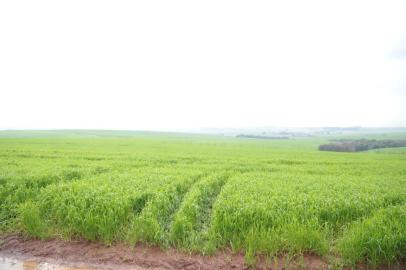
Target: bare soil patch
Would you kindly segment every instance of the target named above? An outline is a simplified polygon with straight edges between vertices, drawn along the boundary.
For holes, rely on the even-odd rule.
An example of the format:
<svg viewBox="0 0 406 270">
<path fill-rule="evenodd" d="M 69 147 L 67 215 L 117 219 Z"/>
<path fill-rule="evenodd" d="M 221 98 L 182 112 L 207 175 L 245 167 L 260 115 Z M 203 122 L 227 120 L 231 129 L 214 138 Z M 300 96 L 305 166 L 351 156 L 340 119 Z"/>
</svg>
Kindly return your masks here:
<svg viewBox="0 0 406 270">
<path fill-rule="evenodd" d="M 121 270 L 128 269 L 185 269 L 189 270 L 196 269 L 206 270 L 213 269 L 322 269 L 327 269 L 327 263 L 321 259 L 315 256 L 307 255 L 300 259 L 294 262 L 287 263 L 285 259 L 280 258 L 277 264 L 264 258 L 260 259 L 255 268 L 247 266 L 244 262 L 244 256 L 241 254 L 234 254 L 229 251 L 222 251 L 210 256 L 205 256 L 194 254 L 188 254 L 172 249 L 163 250 L 157 247 L 152 247 L 143 245 L 139 245 L 132 247 L 121 244 L 116 244 L 111 246 L 107 246 L 101 243 L 85 241 L 64 241 L 60 239 L 43 240 L 29 239 L 19 234 L 9 234 L 0 236 L 0 255 L 5 256 L 10 256 L 28 261 L 58 263 L 67 266 L 82 267 L 86 269 L 117 269 Z"/>
</svg>

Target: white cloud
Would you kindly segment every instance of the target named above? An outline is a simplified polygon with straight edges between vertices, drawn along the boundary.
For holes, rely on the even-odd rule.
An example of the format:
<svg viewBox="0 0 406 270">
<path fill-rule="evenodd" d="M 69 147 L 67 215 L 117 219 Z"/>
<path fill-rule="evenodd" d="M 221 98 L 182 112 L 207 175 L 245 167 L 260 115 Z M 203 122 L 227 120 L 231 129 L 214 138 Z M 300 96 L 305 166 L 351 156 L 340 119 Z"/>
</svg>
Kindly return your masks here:
<svg viewBox="0 0 406 270">
<path fill-rule="evenodd" d="M 332 126 L 343 125 L 383 126 L 406 125 L 406 84 L 406 59 L 389 56 L 406 34 L 406 5 L 404 1 L 170 1 L 153 1 L 1 1 L 0 6 L 0 128 L 96 128 L 119 129 L 165 129 L 211 127 L 235 127 L 272 125 L 287 126 Z"/>
</svg>

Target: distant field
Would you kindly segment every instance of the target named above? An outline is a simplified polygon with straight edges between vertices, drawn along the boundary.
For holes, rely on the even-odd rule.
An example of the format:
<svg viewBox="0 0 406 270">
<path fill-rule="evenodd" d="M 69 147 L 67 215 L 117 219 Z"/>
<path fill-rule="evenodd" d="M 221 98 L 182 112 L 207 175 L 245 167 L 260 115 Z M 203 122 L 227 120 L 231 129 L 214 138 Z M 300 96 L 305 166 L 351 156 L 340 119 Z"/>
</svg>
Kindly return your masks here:
<svg viewBox="0 0 406 270">
<path fill-rule="evenodd" d="M 67 239 L 82 238 L 110 243 L 123 242 L 130 244 L 142 242 L 208 254 L 223 248 L 244 252 L 247 263 L 254 264 L 257 255 L 296 255 L 310 253 L 348 265 L 363 263 L 370 265 L 394 265 L 406 259 L 406 148 L 375 150 L 357 153 L 318 152 L 319 144 L 328 142 L 328 137 L 295 138 L 287 140 L 262 140 L 213 136 L 162 133 L 95 131 L 24 132 L 2 131 L 0 135 L 0 227 L 3 233 L 21 231 L 33 237 L 44 238 L 62 236 Z M 382 136 L 405 139 L 406 133 Z"/>
</svg>

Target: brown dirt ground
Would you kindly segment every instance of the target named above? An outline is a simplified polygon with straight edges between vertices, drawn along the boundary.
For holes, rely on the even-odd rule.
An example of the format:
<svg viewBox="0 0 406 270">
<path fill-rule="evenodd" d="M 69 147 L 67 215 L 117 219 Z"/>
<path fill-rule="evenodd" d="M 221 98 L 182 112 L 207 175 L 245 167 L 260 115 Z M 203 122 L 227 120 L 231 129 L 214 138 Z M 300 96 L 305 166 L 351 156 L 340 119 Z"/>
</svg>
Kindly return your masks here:
<svg viewBox="0 0 406 270">
<path fill-rule="evenodd" d="M 184 269 L 188 270 L 197 269 L 201 270 L 222 269 L 270 269 L 274 270 L 297 269 L 307 269 L 311 270 L 322 269 L 329 269 L 328 263 L 324 260 L 316 256 L 310 255 L 306 255 L 288 263 L 285 258 L 279 258 L 276 266 L 275 261 L 270 261 L 265 258 L 260 258 L 255 267 L 248 267 L 244 262 L 244 256 L 241 254 L 234 254 L 227 250 L 222 251 L 210 256 L 204 256 L 196 254 L 189 254 L 172 249 L 163 250 L 157 247 L 142 245 L 131 246 L 120 244 L 116 244 L 109 246 L 103 244 L 81 240 L 82 241 L 65 241 L 61 239 L 40 240 L 27 238 L 20 234 L 12 234 L 0 235 L 0 256 L 8 256 L 25 260 L 34 260 L 37 262 L 46 262 L 78 267 L 85 267 L 87 269 L 115 269 L 119 270 L 134 269 L 144 270 L 145 269 Z"/>
</svg>

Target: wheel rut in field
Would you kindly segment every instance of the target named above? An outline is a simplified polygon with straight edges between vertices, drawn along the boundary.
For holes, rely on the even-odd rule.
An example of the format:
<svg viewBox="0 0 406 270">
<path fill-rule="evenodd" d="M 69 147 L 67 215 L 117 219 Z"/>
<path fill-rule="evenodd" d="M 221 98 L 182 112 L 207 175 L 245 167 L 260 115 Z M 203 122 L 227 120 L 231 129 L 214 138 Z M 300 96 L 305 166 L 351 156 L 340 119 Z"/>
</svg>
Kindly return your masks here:
<svg viewBox="0 0 406 270">
<path fill-rule="evenodd" d="M 211 222 L 212 207 L 228 178 L 227 174 L 224 173 L 220 174 L 213 174 L 203 178 L 192 187 L 186 195 L 174 217 L 170 230 L 170 235 L 172 243 L 181 248 L 185 248 L 185 249 L 205 252 L 208 247 L 209 234 L 209 230 Z"/>
<path fill-rule="evenodd" d="M 174 216 L 182 202 L 183 198 L 190 188 L 204 176 L 204 173 L 187 179 L 176 179 L 171 183 L 162 187 L 153 197 L 149 199 L 140 211 L 140 214 L 135 219 L 130 229 L 128 237 L 130 242 L 145 242 L 167 246 L 171 243 L 168 236 L 172 221 Z"/>
</svg>

